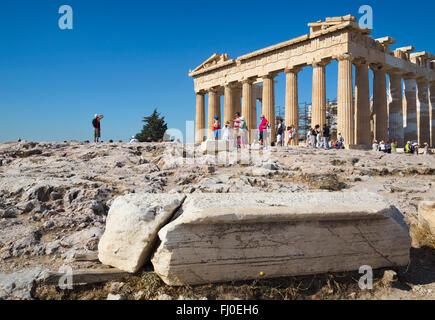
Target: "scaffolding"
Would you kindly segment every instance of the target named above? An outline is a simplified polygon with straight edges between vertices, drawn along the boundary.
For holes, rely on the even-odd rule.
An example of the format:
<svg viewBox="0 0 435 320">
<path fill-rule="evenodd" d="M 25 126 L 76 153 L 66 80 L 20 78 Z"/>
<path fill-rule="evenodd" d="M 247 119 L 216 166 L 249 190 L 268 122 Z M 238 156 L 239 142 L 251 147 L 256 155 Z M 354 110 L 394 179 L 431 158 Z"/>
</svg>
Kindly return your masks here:
<svg viewBox="0 0 435 320">
<path fill-rule="evenodd" d="M 298 114 L 299 124 L 298 122 L 299 130 L 299 137 L 300 141 L 306 141 L 308 131 L 311 127 L 311 103 L 303 102 L 299 103 Z M 327 99 L 326 106 L 326 115 L 327 123 L 330 128 L 331 136 L 335 136 L 337 132 L 337 100 L 333 100 Z M 286 123 L 285 118 L 282 111 L 280 106 L 277 106 L 276 111 L 276 119 L 282 118 L 286 126 L 291 125 L 291 124 Z"/>
</svg>

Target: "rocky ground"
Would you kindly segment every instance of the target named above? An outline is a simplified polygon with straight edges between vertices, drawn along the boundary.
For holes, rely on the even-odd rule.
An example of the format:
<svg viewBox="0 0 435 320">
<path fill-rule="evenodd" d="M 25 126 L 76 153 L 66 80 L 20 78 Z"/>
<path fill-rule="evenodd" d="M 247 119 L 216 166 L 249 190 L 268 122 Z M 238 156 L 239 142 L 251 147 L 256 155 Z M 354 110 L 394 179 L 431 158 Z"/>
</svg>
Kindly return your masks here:
<svg viewBox="0 0 435 320">
<path fill-rule="evenodd" d="M 109 293 L 117 298 L 138 299 L 402 299 L 435 299 L 435 240 L 427 231 L 417 227 L 418 217 L 417 206 L 420 201 L 435 200 L 435 156 L 387 154 L 372 151 L 318 150 L 302 147 L 253 151 L 249 154 L 221 153 L 217 156 L 203 154 L 176 143 L 148 144 L 108 143 L 97 144 L 73 142 L 67 143 L 43 143 L 22 142 L 0 144 L 0 298 L 75 299 L 106 299 Z M 37 281 L 44 270 L 58 271 L 64 265 L 77 269 L 105 268 L 95 258 L 98 242 L 104 231 L 106 215 L 114 198 L 127 193 L 171 192 L 180 193 L 207 192 L 299 192 L 312 190 L 341 191 L 375 192 L 389 199 L 405 216 L 406 222 L 410 225 L 413 242 L 410 266 L 396 270 L 379 270 L 375 272 L 375 285 L 373 290 L 361 291 L 358 286 L 359 273 L 334 274 L 269 280 L 261 279 L 239 283 L 173 288 L 165 285 L 148 266 L 135 275 L 126 276 L 122 279 L 99 284 L 76 286 L 71 290 L 63 290 L 53 285 L 42 284 Z"/>
</svg>

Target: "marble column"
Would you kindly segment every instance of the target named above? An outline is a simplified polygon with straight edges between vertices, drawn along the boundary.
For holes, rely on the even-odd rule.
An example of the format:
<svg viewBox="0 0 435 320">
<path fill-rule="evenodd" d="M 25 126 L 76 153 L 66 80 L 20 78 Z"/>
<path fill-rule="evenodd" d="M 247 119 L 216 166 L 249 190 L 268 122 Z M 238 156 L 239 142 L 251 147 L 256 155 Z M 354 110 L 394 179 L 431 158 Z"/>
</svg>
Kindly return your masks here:
<svg viewBox="0 0 435 320">
<path fill-rule="evenodd" d="M 209 139 L 213 139 L 213 130 L 214 116 L 218 116 L 220 120 L 221 113 L 220 110 L 220 97 L 217 90 L 215 89 L 210 89 L 208 92 L 208 137 Z"/>
<path fill-rule="evenodd" d="M 430 141 L 430 132 L 429 115 L 428 92 L 428 81 L 425 79 L 418 79 L 417 82 L 417 120 L 418 144 L 421 145 L 426 142 L 429 143 Z"/>
<path fill-rule="evenodd" d="M 285 104 L 285 124 L 287 127 L 292 126 L 295 128 L 297 133 L 296 138 L 292 143 L 292 145 L 298 145 L 299 137 L 299 130 L 298 123 L 299 125 L 298 110 L 298 72 L 302 69 L 298 68 L 294 68 L 285 70 L 286 76 L 286 81 Z M 285 143 L 289 140 L 287 129 L 285 135 L 286 139 Z"/>
<path fill-rule="evenodd" d="M 195 128 L 195 143 L 202 143 L 204 138 L 205 122 L 205 97 L 204 93 L 200 92 L 196 94 L 196 107 Z"/>
<path fill-rule="evenodd" d="M 416 102 L 417 84 L 415 79 L 411 77 L 405 77 L 404 81 L 404 85 L 406 108 L 406 115 L 405 113 L 406 121 L 406 125 L 404 129 L 404 142 L 411 141 L 418 141 L 417 132 L 417 111 Z"/>
<path fill-rule="evenodd" d="M 274 142 L 276 140 L 275 131 L 275 116 L 274 93 L 274 89 L 273 91 L 274 83 L 273 76 L 269 75 L 263 77 L 263 83 L 262 106 L 262 113 L 270 123 L 271 133 L 271 142 Z"/>
<path fill-rule="evenodd" d="M 314 62 L 313 66 L 312 99 L 312 112 L 311 125 L 313 128 L 318 124 L 323 130 L 323 126 L 326 122 L 326 85 L 325 70 L 326 62 Z"/>
<path fill-rule="evenodd" d="M 234 118 L 235 106 L 235 97 L 236 99 L 235 92 L 235 87 L 231 84 L 229 84 L 224 87 L 224 117 L 222 125 L 223 125 L 228 121 L 230 121 L 232 127 L 232 122 L 231 122 Z"/>
<path fill-rule="evenodd" d="M 403 117 L 402 87 L 402 73 L 395 71 L 389 72 L 390 84 L 390 94 L 392 99 L 389 103 L 388 108 L 389 122 L 389 132 L 388 134 L 390 142 L 393 138 L 396 142 L 398 147 L 404 147 L 404 140 Z"/>
<path fill-rule="evenodd" d="M 355 63 L 355 131 L 354 135 L 355 139 L 354 143 L 357 145 L 362 145 L 370 147 L 372 143 L 371 138 L 371 127 L 370 120 L 371 122 L 370 99 L 369 74 L 368 65 L 366 61 L 362 60 L 357 60 Z"/>
<path fill-rule="evenodd" d="M 242 81 L 242 114 L 245 118 L 248 130 L 249 138 L 249 142 L 252 143 L 252 138 L 253 132 L 256 128 L 256 107 L 255 100 L 253 100 L 253 88 L 252 81 L 248 80 Z"/>
<path fill-rule="evenodd" d="M 351 148 L 354 144 L 354 114 L 353 91 L 352 63 L 350 55 L 344 54 L 338 58 L 338 88 L 337 92 L 338 108 L 338 131 L 341 132 L 344 139 L 344 144 L 347 149 Z"/>
<path fill-rule="evenodd" d="M 234 90 L 234 108 L 233 119 L 234 117 L 234 113 L 237 112 L 242 113 L 241 99 L 242 95 L 242 89 L 238 87 L 237 86 Z"/>
<path fill-rule="evenodd" d="M 374 139 L 379 142 L 383 140 L 386 142 L 388 141 L 388 127 L 387 106 L 386 83 L 386 79 L 385 70 L 380 66 L 374 66 L 373 69 L 373 100 L 374 122 Z"/>
<path fill-rule="evenodd" d="M 430 146 L 431 148 L 435 148 L 435 81 L 434 81 L 430 83 L 430 99 L 429 97 L 430 104 L 430 108 L 429 112 L 430 118 Z"/>
</svg>

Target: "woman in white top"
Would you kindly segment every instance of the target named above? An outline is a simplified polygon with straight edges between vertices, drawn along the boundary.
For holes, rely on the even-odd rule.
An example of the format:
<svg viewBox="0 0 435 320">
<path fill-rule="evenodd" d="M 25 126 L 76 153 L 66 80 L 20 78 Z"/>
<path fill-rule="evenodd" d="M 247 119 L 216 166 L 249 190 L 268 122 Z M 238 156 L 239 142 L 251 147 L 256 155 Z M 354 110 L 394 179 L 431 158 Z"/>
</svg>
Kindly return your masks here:
<svg viewBox="0 0 435 320">
<path fill-rule="evenodd" d="M 307 146 L 311 146 L 312 144 L 312 129 L 310 128 L 307 133 L 307 142 L 306 140 Z"/>
<path fill-rule="evenodd" d="M 224 128 L 222 130 L 222 139 L 226 141 L 231 141 L 231 132 L 230 121 L 226 121 Z"/>
<path fill-rule="evenodd" d="M 240 117 L 239 134 L 241 142 L 241 147 L 242 149 L 247 147 L 248 145 L 248 134 L 247 125 L 244 116 L 243 116 L 241 117 Z"/>
</svg>

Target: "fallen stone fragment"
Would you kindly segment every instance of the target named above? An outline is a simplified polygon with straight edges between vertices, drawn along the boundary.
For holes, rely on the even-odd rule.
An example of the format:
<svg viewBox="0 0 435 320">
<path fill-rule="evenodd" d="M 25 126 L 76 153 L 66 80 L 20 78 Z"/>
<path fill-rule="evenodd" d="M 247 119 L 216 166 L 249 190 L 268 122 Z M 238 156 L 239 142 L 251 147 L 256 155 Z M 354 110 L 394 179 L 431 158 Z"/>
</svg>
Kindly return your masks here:
<svg viewBox="0 0 435 320">
<path fill-rule="evenodd" d="M 419 203 L 418 208 L 418 218 L 420 226 L 427 228 L 431 234 L 435 236 L 435 201 L 423 201 Z"/>
<path fill-rule="evenodd" d="M 157 237 L 157 233 L 163 225 L 169 221 L 175 211 L 182 203 L 186 196 L 179 194 L 130 194 L 116 198 L 113 203 L 109 211 L 106 223 L 106 229 L 98 245 L 98 255 L 99 259 L 103 264 L 110 265 L 125 271 L 133 273 L 137 272 L 150 257 L 153 244 Z"/>
<path fill-rule="evenodd" d="M 182 207 L 183 214 L 160 230 L 158 234 L 161 242 L 152 260 L 155 271 L 166 284 L 175 286 L 267 278 L 359 270 L 362 265 L 370 265 L 373 269 L 391 266 L 403 266 L 408 264 L 411 242 L 409 231 L 402 214 L 385 199 L 376 194 L 344 192 L 330 193 L 282 193 L 231 194 L 193 194 L 188 196 Z"/>
</svg>

